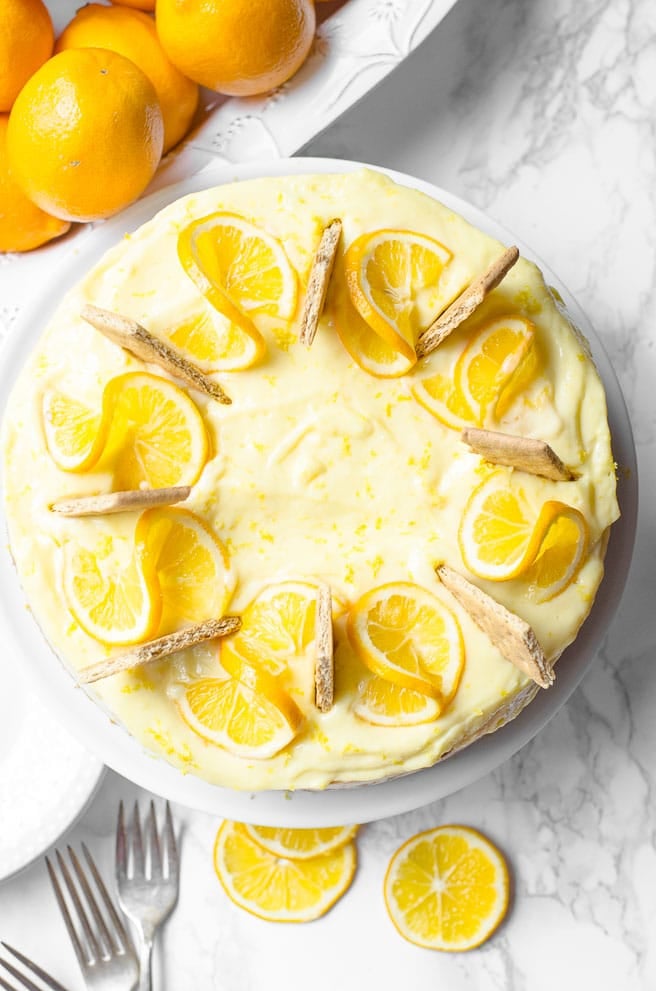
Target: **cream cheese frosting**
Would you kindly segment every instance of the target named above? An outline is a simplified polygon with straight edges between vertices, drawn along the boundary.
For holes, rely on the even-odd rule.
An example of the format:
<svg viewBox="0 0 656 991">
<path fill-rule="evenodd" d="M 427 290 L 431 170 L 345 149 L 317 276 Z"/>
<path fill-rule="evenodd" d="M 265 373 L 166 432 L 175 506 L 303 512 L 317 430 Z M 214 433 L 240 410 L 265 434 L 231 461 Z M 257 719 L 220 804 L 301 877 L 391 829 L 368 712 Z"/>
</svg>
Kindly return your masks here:
<svg viewBox="0 0 656 991">
<path fill-rule="evenodd" d="M 328 307 L 310 350 L 297 343 L 298 318 L 287 328 L 267 318 L 255 319 L 267 340 L 267 356 L 253 368 L 216 375 L 233 401 L 225 407 L 196 392 L 191 393 L 211 436 L 212 453 L 186 505 L 209 524 L 229 549 L 236 586 L 229 611 L 239 613 L 265 585 L 284 580 L 326 581 L 346 604 L 385 582 L 414 582 L 429 590 L 457 615 L 465 642 L 465 669 L 455 698 L 438 720 L 415 726 L 381 728 L 357 718 L 351 708 L 363 670 L 345 636 L 343 618 L 336 622 L 336 692 L 334 708 L 323 714 L 312 705 L 312 664 L 298 676 L 296 694 L 306 719 L 294 743 L 267 760 L 239 758 L 198 736 L 181 719 L 176 701 L 191 679 L 217 673 L 216 645 L 200 646 L 138 671 L 123 673 L 93 687 L 97 698 L 149 751 L 213 783 L 244 790 L 322 788 L 332 783 L 372 781 L 425 767 L 509 718 L 533 695 L 533 683 L 500 654 L 436 579 L 434 565 L 443 560 L 466 574 L 456 534 L 469 494 L 482 478 L 481 459 L 413 398 L 412 385 L 431 369 L 448 370 L 462 339 L 459 329 L 432 355 L 400 379 L 379 379 L 362 370 L 341 345 Z M 368 170 L 347 174 L 261 179 L 206 190 L 178 200 L 113 248 L 61 302 L 13 390 L 4 423 L 5 504 L 12 554 L 29 604 L 49 644 L 74 672 L 112 653 L 83 631 L 68 609 L 62 587 L 62 547 L 70 540 L 91 546 L 108 536 L 128 555 L 138 513 L 81 520 L 60 518 L 48 508 L 58 499 L 109 490 L 111 478 L 98 470 L 74 475 L 58 469 L 48 452 L 40 413 L 43 393 L 56 387 L 94 405 L 110 377 L 144 366 L 84 323 L 79 313 L 86 302 L 129 316 L 157 335 L 208 305 L 178 262 L 177 235 L 192 221 L 220 210 L 236 213 L 280 240 L 304 287 L 321 230 L 336 215 L 342 219 L 344 248 L 363 232 L 386 228 L 420 232 L 441 242 L 453 253 L 453 294 L 473 279 L 500 253 L 501 245 L 434 200 Z M 528 475 L 526 485 L 536 500 L 559 499 L 581 511 L 589 525 L 590 552 L 575 580 L 551 603 L 532 600 L 522 580 L 476 583 L 530 623 L 551 662 L 572 642 L 588 614 L 603 573 L 605 535 L 619 513 L 604 391 L 586 345 L 535 265 L 522 258 L 483 305 L 483 314 L 508 313 L 527 317 L 535 327 L 541 354 L 540 373 L 528 392 L 510 406 L 499 429 L 545 439 L 578 475 L 572 482 L 556 482 Z"/>
</svg>

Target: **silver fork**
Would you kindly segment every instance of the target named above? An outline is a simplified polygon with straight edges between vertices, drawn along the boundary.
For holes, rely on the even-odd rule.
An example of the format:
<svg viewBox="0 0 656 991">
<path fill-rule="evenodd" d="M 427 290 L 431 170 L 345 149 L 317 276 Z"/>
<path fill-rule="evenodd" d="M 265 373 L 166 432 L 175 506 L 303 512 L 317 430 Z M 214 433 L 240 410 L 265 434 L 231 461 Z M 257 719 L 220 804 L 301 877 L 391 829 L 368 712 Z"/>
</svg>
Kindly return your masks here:
<svg viewBox="0 0 656 991">
<path fill-rule="evenodd" d="M 179 859 L 169 803 L 166 803 L 165 823 L 161 838 L 158 834 L 154 804 L 152 800 L 144 834 L 140 824 L 138 803 L 135 804 L 131 821 L 126 828 L 122 801 L 119 806 L 116 842 L 116 874 L 119 902 L 124 912 L 133 922 L 140 936 L 140 974 L 139 991 L 151 991 L 152 948 L 156 929 L 166 920 L 177 902 L 179 883 Z"/>
<path fill-rule="evenodd" d="M 31 973 L 26 974 L 13 963 L 0 957 L 0 966 L 13 977 L 18 984 L 11 983 L 0 974 L 0 987 L 8 991 L 18 991 L 22 988 L 32 991 L 41 991 L 41 986 L 34 983 L 30 976 L 36 976 L 50 991 L 68 991 L 63 986 L 44 970 L 20 952 L 5 942 L 0 942 L 0 945 Z"/>
<path fill-rule="evenodd" d="M 58 868 L 69 899 L 64 894 L 53 863 L 46 857 L 46 863 L 55 896 L 86 983 L 90 991 L 134 991 L 139 975 L 137 959 L 124 925 L 108 893 L 107 889 L 86 845 L 81 844 L 85 859 L 105 910 L 104 914 L 86 876 L 83 866 L 71 846 L 67 848 L 76 883 L 60 851 L 55 851 Z M 74 914 L 78 926 L 73 921 Z"/>
</svg>

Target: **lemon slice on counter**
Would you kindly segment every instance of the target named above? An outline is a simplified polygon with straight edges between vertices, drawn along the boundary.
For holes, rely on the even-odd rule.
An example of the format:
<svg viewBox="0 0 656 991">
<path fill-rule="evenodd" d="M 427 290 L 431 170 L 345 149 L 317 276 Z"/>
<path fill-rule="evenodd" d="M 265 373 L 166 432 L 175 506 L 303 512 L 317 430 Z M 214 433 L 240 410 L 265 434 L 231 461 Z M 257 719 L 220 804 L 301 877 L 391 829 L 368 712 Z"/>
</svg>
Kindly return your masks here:
<svg viewBox="0 0 656 991">
<path fill-rule="evenodd" d="M 389 916 L 400 934 L 409 941 L 423 947 L 445 951 L 464 951 L 479 946 L 490 937 L 506 915 L 509 902 L 509 876 L 505 859 L 492 843 L 474 829 L 458 825 L 445 825 L 419 834 L 408 840 L 392 857 L 384 880 L 384 896 Z"/>
<path fill-rule="evenodd" d="M 464 664 L 464 650 L 461 630 L 453 613 L 434 595 L 417 585 L 409 583 L 391 583 L 369 591 L 357 601 L 347 616 L 347 630 L 350 643 L 360 659 L 370 671 L 387 681 L 435 699 L 443 707 L 455 696 Z"/>
<path fill-rule="evenodd" d="M 296 275 L 280 242 L 265 231 L 235 214 L 218 212 L 193 222 L 180 233 L 178 240 L 178 256 L 183 267 L 203 296 L 232 324 L 234 329 L 226 336 L 220 359 L 223 367 L 246 368 L 259 360 L 266 350 L 264 338 L 253 321 L 253 317 L 264 314 L 286 322 L 291 320 L 296 310 L 298 290 Z"/>
<path fill-rule="evenodd" d="M 359 826 L 349 826 L 299 829 L 295 828 L 269 827 L 244 824 L 244 829 L 250 837 L 266 851 L 278 857 L 284 857 L 295 860 L 304 860 L 329 853 L 353 839 L 357 832 Z"/>
<path fill-rule="evenodd" d="M 324 854 L 306 859 L 294 859 L 269 852 L 256 842 L 243 825 L 225 820 L 218 832 L 214 849 L 214 862 L 217 875 L 228 896 L 236 905 L 265 920 L 279 922 L 307 922 L 324 915 L 347 890 L 354 875 L 356 863 L 355 844 L 348 842 Z"/>
<path fill-rule="evenodd" d="M 443 285 L 442 275 L 452 258 L 452 253 L 441 243 L 425 235 L 410 231 L 385 229 L 363 234 L 349 246 L 344 259 L 346 280 L 353 304 L 368 325 L 411 364 L 416 362 L 415 344 L 419 335 L 436 315 L 452 300 L 454 292 Z"/>
</svg>

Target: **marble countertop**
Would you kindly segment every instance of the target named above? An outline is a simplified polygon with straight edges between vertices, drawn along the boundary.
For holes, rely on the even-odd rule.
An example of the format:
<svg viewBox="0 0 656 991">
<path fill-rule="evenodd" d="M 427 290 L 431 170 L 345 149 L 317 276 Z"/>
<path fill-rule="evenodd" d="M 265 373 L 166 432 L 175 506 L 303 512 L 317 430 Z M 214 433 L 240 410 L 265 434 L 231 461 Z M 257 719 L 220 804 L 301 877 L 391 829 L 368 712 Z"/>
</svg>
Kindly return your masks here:
<svg viewBox="0 0 656 991">
<path fill-rule="evenodd" d="M 463 196 L 517 233 L 562 277 L 591 319 L 612 360 L 629 406 L 638 452 L 642 501 L 635 557 L 625 597 L 599 657 L 570 701 L 538 736 L 500 769 L 459 793 L 413 813 L 364 826 L 359 839 L 360 864 L 352 890 L 323 920 L 302 927 L 267 925 L 229 904 L 212 871 L 212 848 L 218 820 L 177 807 L 173 811 L 182 828 L 183 873 L 180 901 L 159 945 L 157 987 L 169 991 L 191 988 L 235 991 L 355 988 L 364 984 L 388 991 L 411 984 L 418 991 L 441 987 L 454 991 L 546 991 L 594 987 L 596 991 L 635 991 L 656 988 L 656 633 L 652 581 L 656 544 L 656 511 L 651 494 L 656 486 L 656 291 L 656 9 L 650 0 L 460 0 L 440 26 L 393 75 L 306 148 L 307 154 L 357 158 L 419 175 Z M 418 831 L 445 822 L 461 822 L 484 830 L 507 853 L 514 875 L 513 905 L 507 921 L 488 945 L 464 955 L 433 954 L 402 941 L 386 917 L 381 884 L 388 859 L 403 840 Z M 42 861 L 0 887 L 0 937 L 38 957 L 72 991 L 81 991 L 82 983 L 49 889 Z M 65 840 L 86 840 L 109 872 L 117 802 L 141 796 L 136 787 L 109 771 L 92 803 Z"/>
</svg>

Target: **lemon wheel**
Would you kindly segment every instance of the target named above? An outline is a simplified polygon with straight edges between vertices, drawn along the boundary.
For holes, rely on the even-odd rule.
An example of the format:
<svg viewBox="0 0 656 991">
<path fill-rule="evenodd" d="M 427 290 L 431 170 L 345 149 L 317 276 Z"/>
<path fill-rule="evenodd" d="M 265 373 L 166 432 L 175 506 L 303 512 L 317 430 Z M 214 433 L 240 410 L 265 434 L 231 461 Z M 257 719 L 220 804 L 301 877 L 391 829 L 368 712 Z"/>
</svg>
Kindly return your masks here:
<svg viewBox="0 0 656 991">
<path fill-rule="evenodd" d="M 303 859 L 294 859 L 269 852 L 254 840 L 243 825 L 227 821 L 219 828 L 214 849 L 214 862 L 217 875 L 227 895 L 237 906 L 262 919 L 277 922 L 308 922 L 324 915 L 347 890 L 353 878 L 356 865 L 356 852 L 354 843 L 348 842 L 321 855 Z"/>
<path fill-rule="evenodd" d="M 489 938 L 505 917 L 509 902 L 509 877 L 506 862 L 494 845 L 475 829 L 457 825 L 445 825 L 419 834 L 408 840 L 392 857 L 384 880 L 384 896 L 389 916 L 400 934 L 409 941 L 425 948 L 446 951 L 464 951 L 479 946 Z"/>
</svg>

